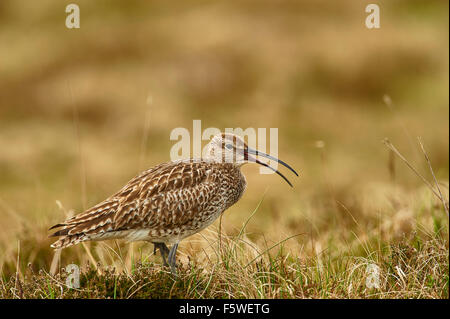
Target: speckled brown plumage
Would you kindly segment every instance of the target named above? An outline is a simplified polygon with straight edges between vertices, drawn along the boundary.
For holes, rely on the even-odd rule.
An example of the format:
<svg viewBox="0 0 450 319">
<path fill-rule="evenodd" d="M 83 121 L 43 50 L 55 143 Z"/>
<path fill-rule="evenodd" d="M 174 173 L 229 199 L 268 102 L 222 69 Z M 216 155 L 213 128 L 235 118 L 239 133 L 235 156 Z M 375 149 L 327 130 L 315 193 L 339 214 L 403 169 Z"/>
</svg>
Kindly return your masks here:
<svg viewBox="0 0 450 319">
<path fill-rule="evenodd" d="M 51 246 L 58 248 L 66 247 L 85 240 L 91 240 L 119 238 L 157 242 L 174 243 L 208 226 L 226 209 L 238 201 L 245 189 L 245 179 L 240 170 L 230 163 L 219 163 L 188 160 L 161 164 L 137 176 L 118 192 L 101 203 L 59 225 L 65 227 L 53 235 L 58 236 L 65 236 Z"/>
<path fill-rule="evenodd" d="M 51 236 L 61 236 L 51 247 L 64 248 L 88 240 L 101 240 L 122 238 L 131 241 L 142 240 L 152 242 L 160 249 L 164 259 L 169 251 L 166 244 L 174 244 L 173 255 L 169 254 L 169 264 L 174 268 L 176 247 L 181 240 L 205 228 L 215 221 L 218 216 L 240 199 L 246 187 L 246 180 L 239 167 L 250 161 L 247 151 L 249 147 L 238 137 L 231 134 L 221 134 L 214 137 L 209 144 L 206 158 L 202 160 L 193 159 L 164 163 L 145 171 L 131 180 L 119 191 L 107 199 L 84 212 L 52 227 L 60 229 Z"/>
</svg>

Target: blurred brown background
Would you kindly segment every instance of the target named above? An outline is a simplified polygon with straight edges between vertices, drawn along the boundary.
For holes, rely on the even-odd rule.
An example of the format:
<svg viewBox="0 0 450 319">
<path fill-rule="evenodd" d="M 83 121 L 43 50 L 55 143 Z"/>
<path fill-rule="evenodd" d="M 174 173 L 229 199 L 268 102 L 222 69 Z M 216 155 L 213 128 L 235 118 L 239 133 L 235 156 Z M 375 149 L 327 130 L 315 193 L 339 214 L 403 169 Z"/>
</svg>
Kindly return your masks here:
<svg viewBox="0 0 450 319">
<path fill-rule="evenodd" d="M 421 135 L 439 180 L 448 181 L 449 152 L 448 39 L 448 1 L 376 1 L 381 10 L 381 28 L 370 30 L 365 27 L 367 1 L 178 1 L 58 1 L 0 0 L 0 246 L 7 255 L 15 256 L 18 238 L 26 242 L 31 232 L 36 238 L 31 245 L 50 245 L 46 229 L 65 216 L 55 203 L 58 199 L 66 209 L 78 212 L 108 197 L 140 171 L 169 159 L 169 151 L 174 142 L 169 140 L 170 131 L 176 127 L 192 128 L 192 119 L 202 119 L 202 127 L 279 127 L 279 157 L 301 172 L 301 178 L 290 178 L 296 187 L 292 190 L 277 176 L 259 175 L 257 166 L 244 167 L 249 186 L 241 202 L 227 212 L 225 225 L 231 233 L 247 218 L 267 190 L 263 204 L 249 227 L 256 233 L 266 232 L 267 238 L 275 240 L 300 231 L 324 232 L 342 212 L 333 208 L 331 197 L 345 204 L 358 219 L 357 197 L 364 194 L 362 201 L 377 201 L 378 194 L 400 189 L 405 192 L 422 187 L 422 182 L 397 160 L 390 173 L 388 151 L 381 141 L 387 136 L 423 174 L 431 179 L 416 140 Z M 80 6 L 82 28 L 69 30 L 65 26 L 65 6 L 73 2 Z M 377 210 L 363 210 L 364 216 L 381 212 Z M 325 148 L 318 148 L 318 141 L 324 141 Z M 319 214 L 312 214 L 317 207 L 322 207 Z"/>
</svg>

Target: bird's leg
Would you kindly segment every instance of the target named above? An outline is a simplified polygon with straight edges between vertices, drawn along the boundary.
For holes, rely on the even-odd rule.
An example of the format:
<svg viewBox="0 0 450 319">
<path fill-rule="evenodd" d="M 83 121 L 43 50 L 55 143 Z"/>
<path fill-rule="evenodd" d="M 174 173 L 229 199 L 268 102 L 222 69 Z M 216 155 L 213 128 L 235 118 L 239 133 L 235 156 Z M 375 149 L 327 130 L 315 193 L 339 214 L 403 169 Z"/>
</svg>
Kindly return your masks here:
<svg viewBox="0 0 450 319">
<path fill-rule="evenodd" d="M 175 243 L 170 250 L 168 257 L 168 262 L 171 269 L 172 274 L 176 275 L 176 252 L 178 247 L 178 243 Z"/>
<path fill-rule="evenodd" d="M 169 253 L 169 250 L 167 246 L 163 243 L 154 243 L 154 252 L 156 255 L 156 249 L 159 249 L 163 260 L 163 265 L 165 266 L 169 266 L 169 264 L 167 262 L 166 258 Z"/>
<path fill-rule="evenodd" d="M 161 253 L 162 257 L 163 255 L 163 260 L 164 266 L 169 266 L 166 260 L 166 258 L 168 255 L 170 251 L 169 250 L 165 243 L 161 243 L 160 249 Z"/>
</svg>

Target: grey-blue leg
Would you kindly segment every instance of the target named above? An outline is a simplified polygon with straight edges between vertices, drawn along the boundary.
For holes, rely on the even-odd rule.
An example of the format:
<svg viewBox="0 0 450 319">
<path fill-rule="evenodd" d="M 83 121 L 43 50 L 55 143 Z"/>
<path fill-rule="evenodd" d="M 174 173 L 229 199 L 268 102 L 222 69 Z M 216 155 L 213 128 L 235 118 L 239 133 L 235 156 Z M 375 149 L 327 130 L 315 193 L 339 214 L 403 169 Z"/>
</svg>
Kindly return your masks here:
<svg viewBox="0 0 450 319">
<path fill-rule="evenodd" d="M 178 246 L 178 242 L 171 247 L 168 257 L 168 262 L 171 269 L 172 274 L 176 275 L 176 253 Z"/>
<path fill-rule="evenodd" d="M 156 254 L 156 250 L 159 249 L 162 257 L 164 266 L 169 266 L 169 264 L 167 262 L 166 257 L 168 256 L 169 252 L 169 250 L 165 243 L 154 243 L 154 254 Z"/>
</svg>

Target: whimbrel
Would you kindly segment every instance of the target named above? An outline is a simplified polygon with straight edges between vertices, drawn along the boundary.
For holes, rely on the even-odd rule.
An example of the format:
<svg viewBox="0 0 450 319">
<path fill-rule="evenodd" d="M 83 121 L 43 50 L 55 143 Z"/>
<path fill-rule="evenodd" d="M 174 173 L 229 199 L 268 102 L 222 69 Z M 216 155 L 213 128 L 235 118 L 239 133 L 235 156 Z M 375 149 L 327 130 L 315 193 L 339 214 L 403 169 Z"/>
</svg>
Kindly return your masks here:
<svg viewBox="0 0 450 319">
<path fill-rule="evenodd" d="M 125 239 L 129 241 L 147 241 L 154 244 L 154 250 L 159 249 L 165 266 L 170 266 L 171 272 L 176 274 L 176 253 L 179 242 L 185 238 L 198 232 L 210 225 L 227 209 L 240 199 L 246 187 L 246 179 L 239 169 L 242 165 L 251 162 L 257 163 L 271 169 L 279 175 L 292 187 L 292 185 L 282 173 L 265 163 L 258 160 L 255 156 L 262 156 L 276 161 L 289 169 L 298 176 L 292 168 L 281 160 L 251 148 L 238 136 L 228 133 L 222 133 L 213 137 L 207 146 L 206 156 L 201 159 L 188 159 L 163 163 L 143 172 L 129 182 L 115 194 L 86 211 L 50 228 L 62 228 L 50 236 L 60 236 L 59 240 L 52 244 L 53 248 L 63 248 L 89 240 Z M 170 251 L 166 245 L 172 245 Z"/>
</svg>

